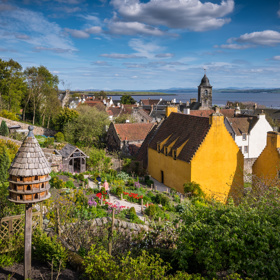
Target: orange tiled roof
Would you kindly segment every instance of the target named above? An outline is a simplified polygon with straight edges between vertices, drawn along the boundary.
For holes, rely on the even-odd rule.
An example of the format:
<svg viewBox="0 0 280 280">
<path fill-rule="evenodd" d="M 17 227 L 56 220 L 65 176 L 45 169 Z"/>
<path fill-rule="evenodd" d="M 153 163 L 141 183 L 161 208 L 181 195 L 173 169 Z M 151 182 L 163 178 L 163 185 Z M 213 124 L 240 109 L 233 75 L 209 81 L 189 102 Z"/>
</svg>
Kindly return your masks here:
<svg viewBox="0 0 280 280">
<path fill-rule="evenodd" d="M 143 99 L 141 100 L 142 104 L 147 106 L 148 105 L 154 105 L 159 104 L 157 103 L 161 100 L 157 99 Z"/>
<path fill-rule="evenodd" d="M 195 116 L 205 117 L 209 117 L 213 112 L 214 114 L 214 110 L 208 109 L 210 110 L 190 110 L 190 115 Z M 220 113 L 221 113 L 226 117 L 230 118 L 234 117 L 234 111 L 236 110 L 232 109 L 220 109 Z"/>
<path fill-rule="evenodd" d="M 126 123 L 124 124 L 114 124 L 117 134 L 118 134 L 121 141 L 127 140 L 130 141 L 143 141 L 146 137 L 149 132 L 152 128 L 154 124 L 150 123 Z"/>
</svg>

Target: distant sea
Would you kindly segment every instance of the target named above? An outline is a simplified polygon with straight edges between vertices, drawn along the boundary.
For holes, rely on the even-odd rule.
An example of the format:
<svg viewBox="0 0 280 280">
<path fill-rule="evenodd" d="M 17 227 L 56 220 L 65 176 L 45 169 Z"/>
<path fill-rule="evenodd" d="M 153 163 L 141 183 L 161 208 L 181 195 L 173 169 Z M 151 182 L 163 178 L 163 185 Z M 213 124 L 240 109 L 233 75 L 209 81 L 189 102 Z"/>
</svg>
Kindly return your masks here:
<svg viewBox="0 0 280 280">
<path fill-rule="evenodd" d="M 256 103 L 260 105 L 264 105 L 267 107 L 276 108 L 280 108 L 280 94 L 260 92 L 261 93 L 240 93 L 242 92 L 234 93 L 221 93 L 223 92 L 215 93 L 214 91 L 212 103 L 216 105 L 221 106 L 225 105 L 229 101 L 248 102 L 252 102 Z M 177 92 L 171 95 L 152 95 L 152 91 L 150 95 L 133 95 L 133 97 L 136 101 L 140 101 L 142 99 L 158 99 L 163 98 L 161 99 L 169 100 L 176 99 L 177 102 L 182 101 L 184 104 L 186 101 L 190 101 L 190 98 L 197 98 L 197 92 L 187 92 L 181 91 L 183 92 Z M 117 95 L 112 97 L 113 100 L 117 100 L 121 97 Z M 166 91 L 160 91 L 164 93 L 171 94 L 170 92 Z M 109 91 L 108 94 L 110 96 Z"/>
</svg>

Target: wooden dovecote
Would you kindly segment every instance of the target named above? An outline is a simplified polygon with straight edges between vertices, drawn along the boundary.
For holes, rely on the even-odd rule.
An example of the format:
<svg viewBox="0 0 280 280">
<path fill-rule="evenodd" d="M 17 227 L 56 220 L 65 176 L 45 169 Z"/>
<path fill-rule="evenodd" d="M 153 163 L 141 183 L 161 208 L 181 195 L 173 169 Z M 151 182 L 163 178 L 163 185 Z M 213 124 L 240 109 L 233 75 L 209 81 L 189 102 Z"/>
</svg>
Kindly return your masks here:
<svg viewBox="0 0 280 280">
<path fill-rule="evenodd" d="M 32 131 L 34 126 L 29 126 L 29 133 L 23 142 L 16 155 L 10 167 L 9 172 L 9 199 L 11 202 L 24 204 L 35 203 L 48 199 L 50 197 L 49 188 L 50 188 L 49 181 L 51 177 L 49 176 L 51 169 L 47 160 L 37 140 L 34 136 Z"/>
</svg>

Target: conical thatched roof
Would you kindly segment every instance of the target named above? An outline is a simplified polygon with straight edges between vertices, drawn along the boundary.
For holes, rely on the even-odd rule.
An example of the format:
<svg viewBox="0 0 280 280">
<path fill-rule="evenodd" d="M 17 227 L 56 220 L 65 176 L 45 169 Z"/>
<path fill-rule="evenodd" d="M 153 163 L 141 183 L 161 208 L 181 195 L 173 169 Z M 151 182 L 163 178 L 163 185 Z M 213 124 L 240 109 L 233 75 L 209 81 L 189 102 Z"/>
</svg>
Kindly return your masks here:
<svg viewBox="0 0 280 280">
<path fill-rule="evenodd" d="M 16 155 L 10 167 L 9 172 L 10 175 L 26 177 L 33 176 L 41 176 L 49 174 L 51 170 L 50 166 L 39 144 L 32 131 L 34 126 L 28 126 L 29 133 L 23 142 Z"/>
</svg>

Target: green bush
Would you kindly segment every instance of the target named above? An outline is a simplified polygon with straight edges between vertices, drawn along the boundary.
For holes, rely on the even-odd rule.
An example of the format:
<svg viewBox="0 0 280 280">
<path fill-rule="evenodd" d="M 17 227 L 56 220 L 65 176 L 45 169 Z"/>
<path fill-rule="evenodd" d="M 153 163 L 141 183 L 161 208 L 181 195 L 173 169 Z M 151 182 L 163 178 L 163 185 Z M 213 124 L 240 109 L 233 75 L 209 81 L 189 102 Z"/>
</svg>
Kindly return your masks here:
<svg viewBox="0 0 280 280">
<path fill-rule="evenodd" d="M 157 280 L 167 279 L 165 275 L 170 266 L 168 263 L 163 263 L 163 260 L 159 258 L 159 255 L 149 255 L 146 251 L 142 251 L 140 256 L 134 258 L 130 256 L 130 253 L 118 261 L 108 254 L 108 252 L 103 248 L 97 250 L 96 245 L 92 245 L 90 250 L 88 254 L 85 258 L 84 264 L 86 277 L 91 280 L 112 280 L 116 279 L 137 280 L 148 280 L 152 279 Z"/>
<path fill-rule="evenodd" d="M 64 142 L 64 134 L 61 132 L 59 132 L 54 135 L 56 141 L 59 142 Z"/>
<path fill-rule="evenodd" d="M 145 214 L 152 218 L 155 217 L 155 216 L 157 212 L 157 206 L 153 204 L 149 205 L 145 210 Z"/>
<path fill-rule="evenodd" d="M 154 181 L 152 180 L 147 180 L 146 183 L 149 187 L 153 184 L 154 184 Z"/>
<path fill-rule="evenodd" d="M 170 202 L 170 199 L 165 195 L 161 193 L 158 193 L 154 198 L 154 202 L 158 204 L 161 204 L 163 206 L 168 206 Z"/>
<path fill-rule="evenodd" d="M 119 198 L 123 192 L 123 190 L 122 186 L 118 186 L 116 189 L 116 194 Z"/>
<path fill-rule="evenodd" d="M 68 180 L 65 185 L 67 187 L 65 188 L 70 188 L 71 189 L 75 188 L 75 186 L 73 182 L 74 181 Z"/>
<path fill-rule="evenodd" d="M 131 215 L 135 214 L 133 215 L 136 215 L 136 211 L 134 207 L 131 207 L 129 210 L 129 214 Z"/>
<path fill-rule="evenodd" d="M 19 118 L 16 114 L 16 113 L 11 112 L 4 109 L 4 110 L 1 111 L 0 114 L 1 117 L 16 121 L 19 121 Z"/>
<path fill-rule="evenodd" d="M 64 268 L 65 268 L 68 256 L 67 251 L 61 244 L 57 239 L 56 237 L 48 237 L 47 234 L 39 230 L 35 230 L 33 234 L 32 241 L 32 255 L 33 259 L 42 263 L 47 264 L 52 264 L 54 269 L 58 269 L 59 267 Z"/>
<path fill-rule="evenodd" d="M 195 182 L 189 182 L 184 184 L 184 190 L 185 194 L 187 194 L 194 197 L 205 197 L 205 195 L 201 188 L 199 184 Z"/>
<path fill-rule="evenodd" d="M 232 204 L 225 205 L 219 204 L 203 205 L 189 204 L 182 217 L 184 224 L 177 243 L 176 257 L 180 268 L 189 272 L 199 272 L 206 271 L 209 276 L 216 277 L 221 272 L 229 274 L 234 272 L 253 279 L 280 279 L 280 210 L 279 205 L 280 199 L 273 196 L 269 197 L 262 197 L 260 202 L 254 199 L 251 206 L 246 202 L 236 206 Z"/>
<path fill-rule="evenodd" d="M 57 177 L 59 176 L 54 176 L 54 178 L 53 176 L 49 182 L 51 186 L 52 187 L 58 189 L 66 188 L 65 187 L 65 182 L 62 180 Z"/>
</svg>

